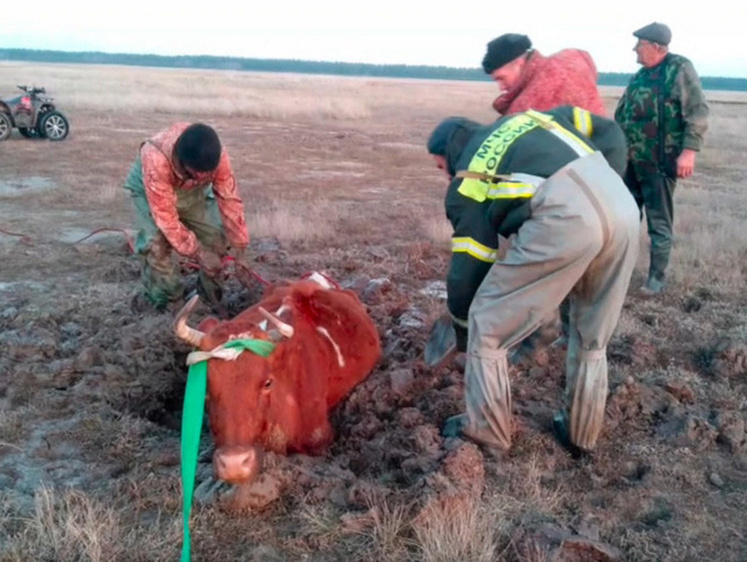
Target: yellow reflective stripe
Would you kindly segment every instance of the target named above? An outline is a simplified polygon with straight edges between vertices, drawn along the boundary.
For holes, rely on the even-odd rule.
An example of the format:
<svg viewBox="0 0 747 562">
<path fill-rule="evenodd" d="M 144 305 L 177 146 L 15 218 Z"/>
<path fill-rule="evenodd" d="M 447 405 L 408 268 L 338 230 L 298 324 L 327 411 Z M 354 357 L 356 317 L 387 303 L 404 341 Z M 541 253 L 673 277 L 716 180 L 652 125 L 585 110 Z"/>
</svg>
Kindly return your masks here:
<svg viewBox="0 0 747 562">
<path fill-rule="evenodd" d="M 522 198 L 531 197 L 536 191 L 536 186 L 530 183 L 508 182 L 499 182 L 496 186 L 489 189 L 487 196 L 488 199 L 501 199 Z"/>
<path fill-rule="evenodd" d="M 515 191 L 506 183 L 498 183 L 489 176 L 495 176 L 502 159 L 509 147 L 521 136 L 540 126 L 561 140 L 580 156 L 592 153 L 595 151 L 579 137 L 558 124 L 551 116 L 529 109 L 526 113 L 514 115 L 485 139 L 470 161 L 467 171 L 484 176 L 480 178 L 468 177 L 463 179 L 457 191 L 464 196 L 481 203 L 488 199 L 519 197 L 531 197 L 534 192 L 529 192 L 530 186 L 516 186 Z M 529 181 L 535 188 L 539 184 Z M 589 113 L 589 126 L 591 117 Z"/>
<path fill-rule="evenodd" d="M 583 156 L 595 152 L 589 145 L 584 142 L 577 136 L 558 124 L 556 122 L 550 132 L 563 141 L 580 156 Z"/>
<path fill-rule="evenodd" d="M 484 180 L 468 178 L 463 180 L 458 189 L 458 191 L 461 195 L 479 202 L 484 202 L 487 198 L 487 193 L 489 189 L 490 183 Z"/>
<path fill-rule="evenodd" d="M 573 110 L 574 125 L 581 133 L 590 138 L 593 133 L 593 127 L 591 113 L 588 111 L 578 107 L 574 107 Z"/>
<path fill-rule="evenodd" d="M 480 243 L 470 237 L 452 237 L 452 252 L 457 253 L 466 253 L 475 258 L 481 261 L 492 263 L 497 260 L 497 249 L 494 249 Z"/>
<path fill-rule="evenodd" d="M 545 180 L 545 178 L 529 174 L 519 173 L 509 175 L 506 181 L 499 182 L 491 186 L 487 194 L 487 199 L 494 199 L 526 198 L 532 197 L 539 187 Z"/>
<path fill-rule="evenodd" d="M 534 110 L 528 110 L 526 114 L 534 119 L 550 132 L 563 141 L 580 156 L 595 152 L 591 147 L 584 142 L 577 136 L 563 127 L 554 120 L 552 116 L 540 113 Z"/>
<path fill-rule="evenodd" d="M 544 114 L 532 109 L 530 109 L 525 112 L 529 116 L 545 128 L 550 128 L 553 126 L 553 122 L 554 118 L 550 115 Z"/>
<path fill-rule="evenodd" d="M 456 324 L 466 329 L 468 329 L 469 328 L 468 321 L 457 317 L 450 313 L 452 321 Z"/>
<path fill-rule="evenodd" d="M 514 141 L 524 134 L 540 126 L 541 122 L 528 114 L 517 114 L 509 119 L 502 125 L 491 133 L 483 142 L 473 157 L 468 167 L 468 171 L 489 175 L 495 175 L 503 156 Z M 463 180 L 458 189 L 459 193 L 478 202 L 486 201 L 488 191 L 494 183 L 486 179 L 478 179 L 468 178 Z"/>
</svg>

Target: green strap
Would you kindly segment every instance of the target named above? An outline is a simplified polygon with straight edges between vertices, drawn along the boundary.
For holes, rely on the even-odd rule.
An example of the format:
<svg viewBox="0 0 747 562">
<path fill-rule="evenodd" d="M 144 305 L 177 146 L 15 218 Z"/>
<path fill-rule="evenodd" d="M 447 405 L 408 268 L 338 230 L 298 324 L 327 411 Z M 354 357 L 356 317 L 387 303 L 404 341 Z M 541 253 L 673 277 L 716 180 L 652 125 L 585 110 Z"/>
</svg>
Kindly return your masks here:
<svg viewBox="0 0 747 562">
<path fill-rule="evenodd" d="M 182 422 L 181 451 L 181 474 L 183 498 L 184 537 L 181 558 L 181 562 L 188 562 L 190 558 L 190 546 L 189 523 L 197 464 L 197 460 L 200 437 L 202 427 L 207 378 L 207 362 L 204 361 L 190 366 L 187 381 L 184 399 Z"/>
<path fill-rule="evenodd" d="M 270 341 L 265 340 L 247 339 L 236 339 L 225 342 L 222 347 L 227 348 L 238 348 L 250 351 L 262 357 L 267 357 L 274 351 L 276 344 Z"/>
<path fill-rule="evenodd" d="M 183 406 L 181 448 L 181 479 L 183 495 L 183 508 L 184 536 L 181 557 L 181 562 L 190 562 L 190 545 L 189 522 L 191 511 L 199 448 L 199 444 L 202 427 L 207 383 L 207 361 L 201 361 L 190 366 L 186 386 Z M 226 342 L 223 347 L 248 350 L 262 357 L 268 357 L 277 345 L 266 340 L 244 339 L 238 339 Z"/>
</svg>

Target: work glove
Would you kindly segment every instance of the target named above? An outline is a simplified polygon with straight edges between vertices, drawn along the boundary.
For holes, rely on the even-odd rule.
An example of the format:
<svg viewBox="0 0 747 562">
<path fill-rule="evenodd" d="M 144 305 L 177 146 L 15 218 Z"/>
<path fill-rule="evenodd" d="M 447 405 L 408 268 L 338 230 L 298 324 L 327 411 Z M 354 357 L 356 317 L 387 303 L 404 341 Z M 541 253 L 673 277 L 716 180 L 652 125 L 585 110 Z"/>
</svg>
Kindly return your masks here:
<svg viewBox="0 0 747 562">
<path fill-rule="evenodd" d="M 249 259 L 249 252 L 247 247 L 230 247 L 228 250 L 228 255 L 234 260 L 236 264 L 239 264 L 245 267 L 248 267 Z"/>
<path fill-rule="evenodd" d="M 222 272 L 222 264 L 220 259 L 217 254 L 205 248 L 201 248 L 196 257 L 198 264 L 207 277 L 216 277 Z"/>
<path fill-rule="evenodd" d="M 255 279 L 249 264 L 249 253 L 247 247 L 241 247 L 237 248 L 232 248 L 229 250 L 229 254 L 234 260 L 234 274 L 239 282 L 246 287 L 250 287 L 254 283 Z"/>
</svg>

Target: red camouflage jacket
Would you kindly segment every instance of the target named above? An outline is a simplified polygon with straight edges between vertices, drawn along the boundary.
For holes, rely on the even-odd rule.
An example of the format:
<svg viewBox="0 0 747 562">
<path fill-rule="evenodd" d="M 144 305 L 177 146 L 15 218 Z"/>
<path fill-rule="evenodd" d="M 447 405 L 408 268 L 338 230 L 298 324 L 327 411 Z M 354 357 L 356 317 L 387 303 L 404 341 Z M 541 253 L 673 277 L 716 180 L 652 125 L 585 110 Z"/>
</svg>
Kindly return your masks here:
<svg viewBox="0 0 747 562">
<path fill-rule="evenodd" d="M 244 208 L 226 150 L 223 147 L 218 166 L 214 172 L 208 172 L 191 178 L 178 170 L 173 159 L 173 149 L 177 139 L 191 123 L 177 123 L 146 141 L 141 148 L 141 162 L 146 196 L 156 225 L 179 255 L 194 256 L 199 251 L 199 243 L 194 233 L 187 228 L 179 219 L 177 208 L 177 190 L 203 189 L 211 183 L 227 238 L 234 247 L 243 248 L 249 244 L 249 237 L 244 215 Z"/>
<path fill-rule="evenodd" d="M 597 115 L 606 116 L 606 110 L 601 100 L 597 86 L 597 70 L 592 58 L 587 51 L 575 49 L 566 49 L 547 57 L 536 51 L 532 52 L 520 81 L 515 87 L 496 98 L 493 103 L 494 109 L 502 115 L 512 114 L 530 109 L 544 111 L 563 105 L 570 105 L 583 108 Z"/>
</svg>

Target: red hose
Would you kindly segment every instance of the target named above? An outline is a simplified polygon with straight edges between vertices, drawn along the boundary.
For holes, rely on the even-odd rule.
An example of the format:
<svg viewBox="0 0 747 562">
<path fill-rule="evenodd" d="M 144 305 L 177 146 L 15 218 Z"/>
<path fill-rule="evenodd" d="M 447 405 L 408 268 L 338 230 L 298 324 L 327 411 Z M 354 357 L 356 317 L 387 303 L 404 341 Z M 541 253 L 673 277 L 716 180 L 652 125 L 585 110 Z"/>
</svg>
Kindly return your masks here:
<svg viewBox="0 0 747 562">
<path fill-rule="evenodd" d="M 12 236 L 21 238 L 22 243 L 31 245 L 33 242 L 31 238 L 23 234 L 11 232 L 4 229 L 0 228 L 0 233 L 2 233 L 9 236 Z"/>
<path fill-rule="evenodd" d="M 128 248 L 131 253 L 135 254 L 134 242 L 129 232 L 123 229 L 103 227 L 95 230 L 71 244 L 76 245 L 102 232 L 117 232 L 121 233 L 125 236 Z M 20 237 L 22 242 L 28 244 L 33 244 L 33 240 L 29 237 L 25 235 L 8 231 L 4 229 L 0 228 L 0 233 L 10 236 Z M 266 286 L 271 284 L 258 273 L 252 269 L 248 270 L 257 281 Z M 183 266 L 189 269 L 198 270 L 200 265 L 192 261 L 186 261 Z M 222 259 L 222 265 L 224 269 L 231 262 L 235 262 L 235 258 L 225 255 Z M 329 283 L 337 289 L 340 289 L 340 285 L 328 276 L 319 272 Z M 305 279 L 312 275 L 313 272 L 306 272 L 300 279 Z"/>
<path fill-rule="evenodd" d="M 130 253 L 134 253 L 134 243 L 131 236 L 127 231 L 122 229 L 108 228 L 100 228 L 93 231 L 87 235 L 71 244 L 76 245 L 97 234 L 101 232 L 118 232 L 123 233 L 126 238 L 127 243 Z"/>
</svg>

